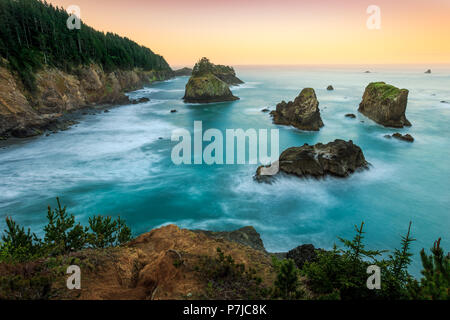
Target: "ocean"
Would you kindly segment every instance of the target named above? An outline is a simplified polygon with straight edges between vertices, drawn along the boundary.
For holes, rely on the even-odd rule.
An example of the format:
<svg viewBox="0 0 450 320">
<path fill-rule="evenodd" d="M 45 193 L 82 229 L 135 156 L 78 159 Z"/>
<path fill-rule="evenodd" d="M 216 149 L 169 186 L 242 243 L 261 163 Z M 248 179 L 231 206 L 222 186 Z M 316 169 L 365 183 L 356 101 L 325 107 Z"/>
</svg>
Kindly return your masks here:
<svg viewBox="0 0 450 320">
<path fill-rule="evenodd" d="M 450 69 L 435 69 L 432 74 L 424 74 L 425 67 L 371 66 L 371 73 L 363 73 L 368 67 L 262 67 L 236 67 L 237 74 L 246 84 L 231 88 L 240 101 L 208 104 L 186 104 L 181 100 L 188 77 L 180 77 L 154 84 L 129 94 L 132 98 L 149 97 L 150 102 L 110 108 L 110 112 L 80 116 L 80 123 L 66 131 L 23 140 L 0 149 L 0 229 L 5 229 L 5 217 L 10 216 L 41 236 L 46 220 L 47 205 L 56 206 L 55 198 L 59 197 L 79 222 L 87 224 L 88 217 L 97 214 L 119 216 L 125 219 L 135 235 L 172 222 L 183 228 L 217 230 L 230 230 L 251 225 L 260 233 L 267 250 L 277 252 L 289 250 L 301 244 L 311 243 L 320 248 L 331 249 L 334 243 L 339 244 L 337 237 L 353 238 L 355 225 L 365 223 L 365 241 L 367 248 L 392 250 L 398 247 L 412 220 L 412 234 L 416 241 L 412 244 L 413 260 L 410 270 L 417 277 L 421 266 L 419 252 L 423 247 L 427 250 L 442 236 L 442 246 L 448 251 L 450 247 L 450 102 L 450 87 Z M 280 177 L 272 184 L 259 184 L 252 179 L 258 165 L 253 164 L 217 165 L 175 165 L 171 159 L 171 150 L 178 143 L 170 140 L 173 130 L 183 128 L 193 132 L 194 121 L 202 121 L 203 129 L 216 128 L 225 133 L 225 129 L 279 129 L 280 152 L 289 147 L 328 142 L 338 139 L 351 140 L 361 147 L 371 167 L 346 179 L 330 178 L 320 180 Z M 383 127 L 356 112 L 366 85 L 374 81 L 382 81 L 410 90 L 406 115 L 412 124 L 411 128 L 393 129 Z M 265 108 L 272 110 L 280 100 L 293 100 L 305 86 L 315 88 L 324 125 L 320 132 L 304 132 L 291 127 L 274 125 L 269 114 L 260 111 Z M 409 133 L 415 138 L 414 144 L 383 137 L 394 132 Z M 345 118 L 346 113 L 355 113 L 356 119 Z M 334 91 L 326 91 L 327 85 L 333 85 Z"/>
</svg>

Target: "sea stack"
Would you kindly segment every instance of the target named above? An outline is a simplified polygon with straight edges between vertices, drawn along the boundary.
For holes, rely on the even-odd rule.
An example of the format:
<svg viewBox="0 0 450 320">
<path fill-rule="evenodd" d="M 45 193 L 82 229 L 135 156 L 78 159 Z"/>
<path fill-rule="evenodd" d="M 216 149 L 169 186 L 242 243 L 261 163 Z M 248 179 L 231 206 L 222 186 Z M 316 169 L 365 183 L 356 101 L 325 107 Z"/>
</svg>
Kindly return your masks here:
<svg viewBox="0 0 450 320">
<path fill-rule="evenodd" d="M 240 79 L 236 77 L 235 71 L 232 67 L 212 64 L 207 58 L 202 58 L 195 66 L 192 72 L 192 74 L 186 86 L 184 98 L 183 98 L 185 102 L 199 103 L 204 103 L 230 101 L 238 100 L 239 98 L 234 96 L 229 88 L 230 85 L 236 85 L 244 83 Z"/>
<path fill-rule="evenodd" d="M 356 171 L 368 168 L 368 164 L 360 147 L 356 145 L 351 141 L 337 140 L 325 144 L 319 143 L 315 145 L 311 145 L 305 144 L 300 147 L 292 147 L 287 149 L 280 155 L 278 163 L 279 167 L 279 172 L 283 172 L 290 175 L 294 175 L 303 178 L 311 177 L 318 178 L 324 177 L 329 175 L 339 177 L 347 177 Z M 260 182 L 270 182 L 273 176 L 267 175 L 262 175 L 263 165 L 257 169 L 255 179 Z"/>
<path fill-rule="evenodd" d="M 405 126 L 411 126 L 411 123 L 407 119 L 405 115 L 409 91 L 406 89 L 400 89 L 391 85 L 381 82 L 377 82 L 373 83 L 370 83 L 366 88 L 360 104 L 358 111 L 379 124 L 389 127 L 401 128 Z"/>
<path fill-rule="evenodd" d="M 277 105 L 275 110 L 270 113 L 272 115 L 274 124 L 287 125 L 291 125 L 301 130 L 312 131 L 319 131 L 320 128 L 324 126 L 320 115 L 319 104 L 314 89 L 310 88 L 304 88 L 294 101 L 287 102 L 283 101 Z"/>
</svg>

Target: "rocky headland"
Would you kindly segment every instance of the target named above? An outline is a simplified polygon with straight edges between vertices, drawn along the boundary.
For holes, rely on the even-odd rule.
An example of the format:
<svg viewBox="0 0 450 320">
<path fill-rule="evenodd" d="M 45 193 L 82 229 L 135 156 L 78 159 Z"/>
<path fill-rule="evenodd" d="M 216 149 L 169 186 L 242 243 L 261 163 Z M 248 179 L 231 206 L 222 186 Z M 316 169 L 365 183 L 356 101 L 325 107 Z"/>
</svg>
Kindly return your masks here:
<svg viewBox="0 0 450 320">
<path fill-rule="evenodd" d="M 99 66 L 94 64 L 80 67 L 69 74 L 59 69 L 46 67 L 36 73 L 36 88 L 33 93 L 26 90 L 17 75 L 10 71 L 7 60 L 2 59 L 0 66 L 0 138 L 5 139 L 12 137 L 23 138 L 38 135 L 48 130 L 53 130 L 58 127 L 63 127 L 68 124 L 65 119 L 67 114 L 77 110 L 101 105 L 106 106 L 126 104 L 130 102 L 125 92 L 135 90 L 153 82 L 169 79 L 173 76 L 172 70 L 148 71 L 137 69 L 127 71 L 119 70 L 112 72 L 106 72 Z"/>
<path fill-rule="evenodd" d="M 387 127 L 401 128 L 405 126 L 411 126 L 411 124 L 405 116 L 409 91 L 406 89 L 401 89 L 383 82 L 375 82 L 369 84 L 366 88 L 360 104 L 358 111 L 377 123 Z"/>
<path fill-rule="evenodd" d="M 319 104 L 314 89 L 310 88 L 304 88 L 294 101 L 287 102 L 283 101 L 277 105 L 275 110 L 270 113 L 273 118 L 273 123 L 281 125 L 291 125 L 301 130 L 310 131 L 317 131 L 324 126 L 320 115 Z"/>
<path fill-rule="evenodd" d="M 356 171 L 368 168 L 368 164 L 360 147 L 356 145 L 351 141 L 337 140 L 325 144 L 319 143 L 315 145 L 310 145 L 306 144 L 300 147 L 291 147 L 282 152 L 278 160 L 279 172 L 303 178 L 311 177 L 315 178 L 319 178 L 327 176 L 343 177 L 347 177 Z M 255 179 L 260 182 L 271 182 L 274 175 L 262 175 L 264 166 L 259 166 L 256 172 Z"/>
<path fill-rule="evenodd" d="M 186 85 L 185 94 L 183 98 L 185 102 L 192 103 L 207 103 L 239 100 L 239 98 L 234 96 L 228 86 L 238 85 L 243 83 L 240 79 L 236 77 L 235 71 L 232 67 L 220 65 L 216 65 L 212 63 L 206 58 L 202 58 L 194 67 L 191 77 Z"/>
<path fill-rule="evenodd" d="M 192 73 L 192 69 L 187 67 L 183 67 L 185 68 L 178 69 L 173 71 L 174 76 L 190 76 Z"/>
</svg>

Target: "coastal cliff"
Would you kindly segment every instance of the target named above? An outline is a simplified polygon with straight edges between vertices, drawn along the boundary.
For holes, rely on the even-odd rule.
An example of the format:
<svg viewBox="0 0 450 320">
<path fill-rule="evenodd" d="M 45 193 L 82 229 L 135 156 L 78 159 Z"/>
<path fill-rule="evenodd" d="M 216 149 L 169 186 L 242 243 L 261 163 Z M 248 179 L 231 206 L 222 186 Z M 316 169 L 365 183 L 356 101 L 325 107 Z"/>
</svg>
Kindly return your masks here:
<svg viewBox="0 0 450 320">
<path fill-rule="evenodd" d="M 28 137 L 38 135 L 53 126 L 67 113 L 78 109 L 100 105 L 117 105 L 130 103 L 124 92 L 135 90 L 147 84 L 171 78 L 173 74 L 171 70 L 155 71 L 144 71 L 138 68 L 131 70 L 119 70 L 112 72 L 105 72 L 101 66 L 94 64 L 79 67 L 70 74 L 59 69 L 46 67 L 36 73 L 36 89 L 32 93 L 24 87 L 19 77 L 11 71 L 6 60 L 2 59 L 0 67 L 0 137 L 4 139 L 10 137 Z"/>
</svg>

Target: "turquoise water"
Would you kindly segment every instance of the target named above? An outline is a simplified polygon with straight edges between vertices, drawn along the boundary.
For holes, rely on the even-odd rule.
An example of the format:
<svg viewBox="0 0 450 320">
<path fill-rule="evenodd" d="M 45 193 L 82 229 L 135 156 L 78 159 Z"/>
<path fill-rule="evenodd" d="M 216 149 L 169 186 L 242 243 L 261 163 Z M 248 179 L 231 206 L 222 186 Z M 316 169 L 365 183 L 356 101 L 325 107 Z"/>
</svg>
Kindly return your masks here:
<svg viewBox="0 0 450 320">
<path fill-rule="evenodd" d="M 181 77 L 153 85 L 130 94 L 135 97 L 149 97 L 151 102 L 114 108 L 108 113 L 84 116 L 78 125 L 67 131 L 22 141 L 0 150 L 0 228 L 4 228 L 4 218 L 9 215 L 40 233 L 46 221 L 46 208 L 58 195 L 80 222 L 86 223 L 88 216 L 95 214 L 111 215 L 124 217 L 136 235 L 167 223 L 174 223 L 182 227 L 218 230 L 228 230 L 250 225 L 256 227 L 269 251 L 285 251 L 303 243 L 314 243 L 317 247 L 331 248 L 337 236 L 353 237 L 353 225 L 365 222 L 368 247 L 391 249 L 397 247 L 411 220 L 413 235 L 417 240 L 413 246 L 415 260 L 411 270 L 417 275 L 420 249 L 429 247 L 440 236 L 445 249 L 449 250 L 450 208 L 450 146 L 449 135 L 450 105 L 439 101 L 450 100 L 450 70 L 437 70 L 431 75 L 423 74 L 424 68 L 400 69 L 372 69 L 373 73 L 363 74 L 364 69 L 243 67 L 236 71 L 246 83 L 231 90 L 242 99 L 236 102 L 202 105 L 184 104 L 181 100 L 188 77 Z M 280 128 L 280 152 L 288 147 L 342 139 L 351 139 L 362 148 L 367 159 L 372 165 L 371 169 L 346 179 L 304 180 L 283 177 L 271 185 L 255 183 L 252 178 L 258 165 L 174 165 L 171 160 L 171 150 L 176 143 L 170 140 L 172 129 L 183 128 L 193 131 L 194 120 L 203 120 L 203 129 L 260 129 Z M 410 90 L 407 117 L 414 126 L 398 130 L 381 127 L 358 113 L 357 108 L 368 82 L 381 80 Z M 289 127 L 272 125 L 270 115 L 260 112 L 265 107 L 273 109 L 280 100 L 292 100 L 305 87 L 315 87 L 325 127 L 319 132 L 302 132 Z M 412 144 L 382 137 L 397 131 L 412 134 L 416 140 Z M 345 113 L 356 113 L 357 119 L 345 119 Z M 328 84 L 334 85 L 335 91 L 325 91 Z M 178 113 L 170 113 L 170 109 L 177 109 Z"/>
</svg>

